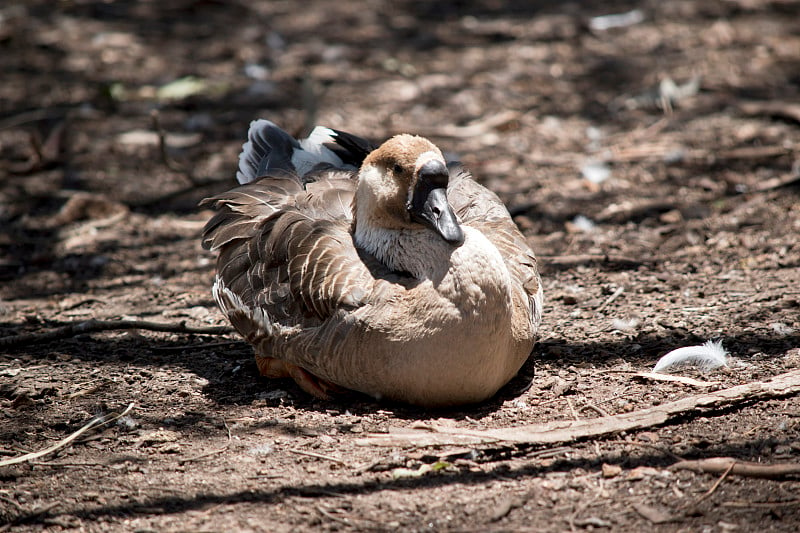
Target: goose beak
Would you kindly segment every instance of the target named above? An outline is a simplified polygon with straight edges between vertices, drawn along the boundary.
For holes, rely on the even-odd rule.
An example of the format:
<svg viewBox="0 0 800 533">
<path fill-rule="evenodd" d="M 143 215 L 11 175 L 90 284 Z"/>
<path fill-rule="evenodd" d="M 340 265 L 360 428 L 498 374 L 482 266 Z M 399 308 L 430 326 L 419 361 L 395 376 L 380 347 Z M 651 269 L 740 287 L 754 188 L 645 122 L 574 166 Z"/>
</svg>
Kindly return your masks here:
<svg viewBox="0 0 800 533">
<path fill-rule="evenodd" d="M 449 174 L 444 164 L 437 160 L 427 161 L 420 169 L 418 178 L 408 209 L 413 220 L 426 226 L 438 233 L 445 241 L 454 246 L 460 246 L 464 241 L 464 235 L 455 215 L 447 200 L 446 189 L 449 178 Z"/>
<path fill-rule="evenodd" d="M 447 200 L 446 192 L 446 188 L 437 188 L 431 190 L 428 194 L 423 206 L 422 213 L 419 214 L 422 223 L 428 226 L 439 234 L 446 241 L 455 246 L 460 246 L 464 241 L 464 235 L 454 213 Z"/>
</svg>

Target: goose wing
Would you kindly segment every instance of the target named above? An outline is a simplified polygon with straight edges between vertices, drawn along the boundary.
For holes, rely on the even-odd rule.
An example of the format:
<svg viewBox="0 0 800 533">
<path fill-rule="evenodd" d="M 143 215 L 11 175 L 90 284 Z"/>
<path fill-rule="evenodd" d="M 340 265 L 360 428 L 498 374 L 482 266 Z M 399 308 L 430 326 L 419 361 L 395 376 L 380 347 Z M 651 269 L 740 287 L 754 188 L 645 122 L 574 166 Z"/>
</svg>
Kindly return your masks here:
<svg viewBox="0 0 800 533">
<path fill-rule="evenodd" d="M 308 138 L 298 141 L 273 123 L 263 119 L 252 122 L 240 156 L 237 177 L 242 186 L 203 201 L 201 205 L 210 205 L 219 210 L 204 227 L 203 246 L 219 252 L 215 296 L 220 306 L 244 337 L 251 341 L 260 333 L 275 333 L 275 327 L 314 326 L 331 317 L 339 310 L 356 308 L 388 296 L 397 287 L 391 282 L 402 281 L 402 276 L 389 271 L 376 260 L 356 248 L 351 237 L 353 195 L 356 187 L 356 166 L 374 146 L 359 137 L 318 126 Z"/>
<path fill-rule="evenodd" d="M 219 251 L 216 294 L 219 304 L 245 338 L 250 338 L 256 330 L 271 332 L 275 323 L 286 327 L 318 325 L 342 309 L 353 309 L 389 298 L 405 280 L 402 275 L 390 271 L 372 257 L 355 247 L 350 230 L 352 219 L 351 205 L 356 183 L 352 173 L 340 171 L 324 171 L 306 177 L 309 181 L 304 185 L 298 176 L 268 177 L 205 200 L 218 210 L 204 230 L 203 243 L 206 248 Z"/>
</svg>

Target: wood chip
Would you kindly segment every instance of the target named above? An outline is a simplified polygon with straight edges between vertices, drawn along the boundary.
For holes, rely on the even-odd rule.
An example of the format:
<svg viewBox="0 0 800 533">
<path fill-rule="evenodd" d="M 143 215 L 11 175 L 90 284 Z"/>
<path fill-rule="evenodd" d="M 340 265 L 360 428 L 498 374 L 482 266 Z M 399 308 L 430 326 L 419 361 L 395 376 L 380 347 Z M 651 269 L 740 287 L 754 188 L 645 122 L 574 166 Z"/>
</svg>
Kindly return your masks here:
<svg viewBox="0 0 800 533">
<path fill-rule="evenodd" d="M 677 518 L 665 511 L 652 506 L 641 503 L 632 504 L 633 509 L 644 518 L 654 524 L 660 524 L 673 521 Z"/>
<path fill-rule="evenodd" d="M 604 478 L 610 478 L 618 476 L 622 472 L 622 468 L 618 465 L 606 464 L 605 462 L 602 466 L 602 474 Z"/>
</svg>

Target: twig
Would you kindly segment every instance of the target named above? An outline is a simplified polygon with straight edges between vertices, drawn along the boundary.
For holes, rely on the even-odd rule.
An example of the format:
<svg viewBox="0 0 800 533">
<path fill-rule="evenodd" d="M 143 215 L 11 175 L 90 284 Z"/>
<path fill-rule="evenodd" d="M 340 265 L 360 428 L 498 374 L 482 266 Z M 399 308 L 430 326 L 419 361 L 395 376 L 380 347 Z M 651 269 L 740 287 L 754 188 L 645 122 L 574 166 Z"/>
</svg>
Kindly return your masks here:
<svg viewBox="0 0 800 533">
<path fill-rule="evenodd" d="M 351 521 L 345 518 L 341 518 L 334 515 L 328 511 L 324 509 L 323 505 L 318 505 L 317 508 L 325 517 L 340 523 L 348 526 L 352 526 Z"/>
<path fill-rule="evenodd" d="M 677 455 L 665 447 L 656 444 L 631 440 L 626 440 L 624 444 L 638 446 L 652 449 L 660 453 L 670 456 L 673 460 L 678 461 L 684 460 L 682 456 Z"/>
<path fill-rule="evenodd" d="M 736 465 L 736 461 L 732 461 L 728 467 L 717 480 L 708 491 L 701 496 L 695 501 L 689 504 L 679 507 L 679 510 L 684 510 L 696 507 L 700 503 L 709 497 L 715 492 L 722 482 L 729 474 Z"/>
<path fill-rule="evenodd" d="M 666 117 L 660 117 L 651 124 L 646 126 L 641 126 L 633 130 L 609 136 L 609 140 L 613 141 L 611 146 L 633 145 L 653 137 L 661 133 L 672 122 Z"/>
<path fill-rule="evenodd" d="M 744 102 L 739 105 L 740 110 L 745 114 L 750 115 L 764 115 L 773 116 L 788 120 L 794 121 L 800 123 L 800 104 L 781 101 L 753 101 L 751 102 Z"/>
<path fill-rule="evenodd" d="M 586 401 L 585 400 L 582 410 L 585 409 L 589 409 L 593 410 L 599 414 L 601 416 L 610 416 L 610 414 L 606 411 L 598 406 L 590 402 Z"/>
<path fill-rule="evenodd" d="M 546 459 L 558 456 L 565 453 L 573 450 L 573 448 L 568 446 L 561 446 L 537 451 L 526 455 L 530 458 L 535 459 Z"/>
<path fill-rule="evenodd" d="M 49 512 L 50 511 L 61 504 L 63 502 L 57 501 L 33 510 L 26 514 L 20 516 L 6 524 L 0 525 L 0 533 L 8 530 L 15 525 L 31 520 Z"/>
<path fill-rule="evenodd" d="M 675 382 L 698 387 L 708 387 L 720 384 L 722 382 L 716 381 L 702 381 L 687 377 L 675 375 L 646 372 L 638 372 L 633 375 L 634 378 L 638 378 L 661 381 Z"/>
<path fill-rule="evenodd" d="M 104 468 L 108 466 L 108 463 L 89 462 L 85 463 L 75 462 L 58 462 L 36 461 L 31 461 L 31 464 L 38 466 L 58 467 L 69 468 L 99 467 Z"/>
<path fill-rule="evenodd" d="M 159 149 L 162 161 L 168 169 L 185 175 L 192 184 L 196 183 L 194 177 L 189 169 L 171 159 L 168 154 L 166 140 L 166 134 L 160 122 L 160 115 L 158 110 L 151 110 L 151 118 L 153 128 L 157 134 L 159 142 Z"/>
<path fill-rule="evenodd" d="M 214 455 L 221 453 L 228 449 L 232 441 L 232 436 L 231 431 L 226 421 L 223 420 L 224 427 L 227 431 L 227 441 L 225 445 L 220 448 L 189 458 L 178 461 L 182 465 L 186 463 L 203 459 L 208 457 Z"/>
<path fill-rule="evenodd" d="M 224 341 L 212 342 L 197 344 L 187 344 L 176 346 L 159 346 L 151 348 L 154 351 L 165 352 L 186 350 L 189 349 L 206 349 L 231 345 L 242 344 L 242 340 L 233 339 Z"/>
<path fill-rule="evenodd" d="M 313 452 L 305 451 L 297 449 L 288 449 L 289 452 L 299 455 L 322 459 L 330 461 L 346 466 L 345 462 L 339 459 L 329 456 Z"/>
<path fill-rule="evenodd" d="M 63 118 L 74 106 L 64 107 L 42 108 L 24 112 L 0 120 L 0 130 L 17 127 L 29 123 L 49 119 Z"/>
<path fill-rule="evenodd" d="M 596 310 L 596 312 L 600 312 L 604 309 L 620 296 L 624 291 L 624 287 L 620 285 Z"/>
<path fill-rule="evenodd" d="M 787 477 L 800 476 L 800 463 L 766 464 L 742 461 L 727 457 L 717 457 L 699 460 L 684 460 L 669 466 L 674 470 L 690 470 L 696 472 L 711 473 L 728 472 L 745 477 L 768 478 L 774 479 Z"/>
<path fill-rule="evenodd" d="M 12 499 L 4 496 L 0 495 L 0 501 L 4 501 L 14 506 L 18 511 L 22 511 L 24 509 L 19 503 Z"/>
<path fill-rule="evenodd" d="M 776 177 L 770 178 L 760 182 L 756 186 L 752 188 L 752 192 L 765 192 L 790 185 L 797 184 L 800 180 L 800 172 L 794 171 Z"/>
<path fill-rule="evenodd" d="M 426 431 L 405 429 L 402 433 L 374 434 L 356 440 L 357 445 L 372 446 L 429 446 L 483 444 L 501 441 L 534 444 L 564 444 L 588 438 L 599 437 L 662 425 L 672 420 L 694 414 L 755 401 L 800 394 L 800 370 L 794 370 L 761 382 L 754 382 L 712 392 L 692 396 L 646 409 L 611 416 L 575 421 L 555 421 L 512 428 L 484 430 L 472 430 L 465 428 L 435 426 Z M 800 473 L 800 465 L 790 465 L 795 469 L 788 472 L 785 466 L 780 475 Z M 738 463 L 732 473 L 737 474 L 746 470 L 743 463 Z M 718 471 L 722 472 L 729 464 L 725 463 Z"/>
<path fill-rule="evenodd" d="M 574 266 L 582 264 L 597 263 L 616 263 L 622 265 L 638 266 L 657 262 L 658 258 L 641 258 L 637 259 L 619 255 L 593 254 L 578 254 L 576 255 L 554 255 L 550 256 L 542 255 L 537 255 L 544 265 L 569 266 Z"/>
<path fill-rule="evenodd" d="M 77 387 L 81 387 L 77 391 L 67 395 L 67 399 L 71 400 L 77 398 L 90 394 L 106 386 L 109 382 L 103 379 L 96 379 L 85 383 L 78 384 Z M 95 385 L 83 388 L 81 388 L 87 385 L 91 385 L 93 384 Z"/>
<path fill-rule="evenodd" d="M 574 407 L 573 403 L 569 397 L 565 397 L 566 400 L 574 420 L 578 421 L 580 418 L 577 412 Z"/>
<path fill-rule="evenodd" d="M 714 155 L 720 159 L 757 159 L 778 156 L 793 152 L 793 148 L 780 145 L 774 146 L 745 146 L 732 149 L 726 151 L 722 151 Z"/>
<path fill-rule="evenodd" d="M 130 403 L 126 409 L 121 413 L 114 415 L 107 415 L 94 418 L 80 429 L 60 441 L 54 445 L 38 452 L 34 452 L 13 458 L 0 461 L 0 467 L 7 466 L 33 460 L 38 459 L 68 445 L 80 436 L 93 428 L 102 426 L 114 421 L 124 416 L 133 409 L 135 403 Z"/>
<path fill-rule="evenodd" d="M 800 499 L 796 499 L 792 500 L 775 502 L 762 502 L 738 501 L 730 501 L 724 502 L 720 505 L 727 507 L 746 508 L 752 507 L 757 508 L 770 508 L 779 507 L 800 506 Z"/>
<path fill-rule="evenodd" d="M 43 332 L 16 335 L 0 338 L 0 347 L 6 348 L 46 342 L 72 337 L 83 334 L 113 330 L 119 330 L 140 329 L 152 331 L 193 334 L 220 335 L 233 332 L 233 328 L 226 326 L 199 327 L 187 326 L 185 322 L 175 323 L 161 323 L 139 320 L 104 320 L 90 319 L 86 321 L 71 324 Z"/>
</svg>

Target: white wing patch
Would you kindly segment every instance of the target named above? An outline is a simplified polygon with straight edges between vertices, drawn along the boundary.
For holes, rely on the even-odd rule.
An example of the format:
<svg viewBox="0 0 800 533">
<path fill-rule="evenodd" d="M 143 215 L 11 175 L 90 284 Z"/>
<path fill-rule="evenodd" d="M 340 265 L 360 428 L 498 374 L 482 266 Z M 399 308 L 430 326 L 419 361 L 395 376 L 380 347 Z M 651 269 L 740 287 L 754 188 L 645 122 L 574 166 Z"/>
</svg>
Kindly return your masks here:
<svg viewBox="0 0 800 533">
<path fill-rule="evenodd" d="M 307 139 L 300 140 L 299 143 L 302 149 L 300 150 L 295 149 L 292 155 L 291 161 L 295 168 L 298 175 L 303 176 L 309 172 L 317 165 L 321 163 L 327 163 L 339 168 L 345 166 L 342 160 L 332 151 L 323 144 L 334 142 L 335 132 L 328 128 L 321 126 L 316 126 Z"/>
</svg>

